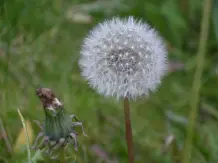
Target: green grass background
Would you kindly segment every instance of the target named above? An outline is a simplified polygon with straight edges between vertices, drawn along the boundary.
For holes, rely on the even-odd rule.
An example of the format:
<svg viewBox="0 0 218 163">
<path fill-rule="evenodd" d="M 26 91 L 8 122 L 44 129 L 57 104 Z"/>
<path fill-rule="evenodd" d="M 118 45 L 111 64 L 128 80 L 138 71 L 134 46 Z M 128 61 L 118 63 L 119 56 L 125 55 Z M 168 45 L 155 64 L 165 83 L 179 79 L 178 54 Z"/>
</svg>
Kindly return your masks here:
<svg viewBox="0 0 218 163">
<path fill-rule="evenodd" d="M 88 31 L 99 22 L 114 15 L 123 17 L 132 15 L 149 23 L 158 30 L 167 43 L 169 54 L 169 60 L 172 71 L 167 74 L 158 90 L 147 98 L 143 97 L 136 101 L 131 101 L 131 109 L 135 154 L 137 163 L 175 163 L 179 162 L 183 148 L 190 108 L 189 104 L 191 99 L 190 93 L 197 60 L 196 56 L 200 31 L 203 1 L 195 0 L 77 0 L 0 0 L 0 117 L 6 130 L 12 148 L 22 127 L 21 122 L 17 113 L 18 107 L 26 120 L 44 120 L 44 114 L 40 103 L 34 92 L 39 87 L 47 87 L 52 89 L 64 103 L 66 110 L 70 113 L 75 114 L 81 119 L 85 120 L 85 129 L 89 137 L 79 137 L 79 151 L 75 152 L 72 145 L 67 148 L 67 155 L 76 158 L 77 163 L 96 163 L 113 161 L 123 163 L 127 162 L 127 150 L 125 142 L 124 123 L 122 103 L 112 98 L 106 98 L 97 94 L 80 75 L 78 64 L 79 53 L 81 44 Z M 193 145 L 192 163 L 218 163 L 218 109 L 218 64 L 218 3 L 214 0 L 214 2 L 205 62 L 205 70 L 203 74 L 198 116 Z M 7 163 L 23 163 L 27 162 L 26 148 L 19 152 L 8 152 L 4 139 L 0 135 L 0 162 Z M 165 148 L 164 140 L 171 135 L 175 136 L 175 140 Z M 34 136 L 39 132 L 38 128 L 33 124 Z M 107 155 L 108 159 L 102 158 L 101 153 Z M 36 155 L 36 151 L 32 151 L 32 155 Z M 38 162 L 47 162 L 40 159 Z"/>
</svg>

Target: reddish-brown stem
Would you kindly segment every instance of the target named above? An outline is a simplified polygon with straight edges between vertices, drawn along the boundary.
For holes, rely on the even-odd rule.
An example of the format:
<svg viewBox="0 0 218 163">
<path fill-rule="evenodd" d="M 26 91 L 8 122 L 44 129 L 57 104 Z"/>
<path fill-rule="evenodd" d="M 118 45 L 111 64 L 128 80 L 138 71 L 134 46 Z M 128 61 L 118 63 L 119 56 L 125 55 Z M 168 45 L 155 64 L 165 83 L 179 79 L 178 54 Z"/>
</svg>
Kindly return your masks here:
<svg viewBox="0 0 218 163">
<path fill-rule="evenodd" d="M 128 148 L 128 155 L 129 163 L 134 163 L 134 153 L 133 144 L 132 131 L 131 124 L 130 111 L 130 107 L 128 98 L 126 97 L 124 100 L 124 109 L 125 121 L 126 137 L 127 144 Z"/>
</svg>

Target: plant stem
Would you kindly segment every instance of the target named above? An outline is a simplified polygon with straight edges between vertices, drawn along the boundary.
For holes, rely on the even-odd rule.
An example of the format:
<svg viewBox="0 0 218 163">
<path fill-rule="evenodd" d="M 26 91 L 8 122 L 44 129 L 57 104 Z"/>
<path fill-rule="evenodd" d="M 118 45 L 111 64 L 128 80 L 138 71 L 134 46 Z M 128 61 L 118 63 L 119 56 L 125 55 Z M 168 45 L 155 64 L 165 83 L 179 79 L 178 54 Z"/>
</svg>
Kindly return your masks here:
<svg viewBox="0 0 218 163">
<path fill-rule="evenodd" d="M 64 147 L 63 147 L 60 152 L 60 163 L 66 163 L 65 158 L 65 154 Z"/>
<path fill-rule="evenodd" d="M 124 100 L 124 108 L 125 122 L 126 134 L 126 138 L 128 149 L 128 153 L 129 163 L 134 163 L 134 157 L 133 142 L 132 133 L 131 124 L 130 111 L 130 107 L 128 98 L 126 97 Z"/>
<path fill-rule="evenodd" d="M 201 79 L 203 70 L 204 58 L 206 51 L 206 45 L 208 37 L 209 23 L 211 11 L 212 0 L 206 0 L 204 1 L 203 10 L 203 14 L 201 26 L 201 30 L 199 44 L 197 60 L 196 70 L 193 83 L 193 88 L 192 93 L 191 95 L 192 99 L 190 103 L 191 110 L 189 118 L 189 124 L 187 132 L 187 136 L 183 153 L 183 158 L 182 163 L 189 163 L 190 161 L 192 149 L 192 141 L 194 134 L 195 123 L 197 115 L 198 110 L 199 94 L 200 89 L 201 85 Z"/>
</svg>

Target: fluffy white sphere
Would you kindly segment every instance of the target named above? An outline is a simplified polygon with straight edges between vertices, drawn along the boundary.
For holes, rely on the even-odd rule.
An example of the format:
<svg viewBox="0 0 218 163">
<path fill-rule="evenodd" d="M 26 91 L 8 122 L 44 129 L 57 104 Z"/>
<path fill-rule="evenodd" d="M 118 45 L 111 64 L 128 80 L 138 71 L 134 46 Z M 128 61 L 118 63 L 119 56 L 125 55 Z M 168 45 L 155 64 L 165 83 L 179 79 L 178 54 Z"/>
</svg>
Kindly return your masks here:
<svg viewBox="0 0 218 163">
<path fill-rule="evenodd" d="M 154 91 L 160 83 L 163 76 L 166 71 L 167 66 L 166 57 L 167 55 L 165 46 L 162 40 L 155 30 L 151 28 L 146 24 L 140 21 L 136 21 L 132 16 L 127 19 L 113 18 L 112 20 L 108 20 L 98 25 L 92 30 L 86 38 L 82 47 L 79 63 L 83 76 L 87 79 L 92 87 L 97 89 L 98 92 L 106 96 L 116 96 L 118 99 L 126 97 L 133 99 L 142 95 L 148 95 L 149 91 Z"/>
</svg>

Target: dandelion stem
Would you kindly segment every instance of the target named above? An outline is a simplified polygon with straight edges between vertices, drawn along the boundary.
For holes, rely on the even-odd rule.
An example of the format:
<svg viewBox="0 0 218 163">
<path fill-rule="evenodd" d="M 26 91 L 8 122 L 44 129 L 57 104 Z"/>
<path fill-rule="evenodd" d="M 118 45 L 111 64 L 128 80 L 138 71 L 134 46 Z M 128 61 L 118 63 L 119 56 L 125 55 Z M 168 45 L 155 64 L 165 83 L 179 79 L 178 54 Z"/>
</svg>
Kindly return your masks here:
<svg viewBox="0 0 218 163">
<path fill-rule="evenodd" d="M 184 150 L 182 163 L 188 163 L 190 162 L 192 146 L 192 140 L 194 135 L 194 131 L 195 123 L 197 115 L 199 98 L 199 93 L 201 84 L 201 80 L 203 69 L 204 60 L 204 56 L 206 52 L 206 46 L 208 35 L 210 15 L 211 12 L 212 0 L 206 0 L 204 1 L 203 10 L 203 14 L 201 27 L 201 31 L 200 36 L 198 53 L 197 60 L 196 70 L 193 83 L 192 98 L 190 105 L 191 109 L 190 115 L 189 118 L 189 124 L 187 132 L 187 136 Z"/>
<path fill-rule="evenodd" d="M 62 148 L 60 154 L 60 163 L 66 163 L 65 158 L 65 152 L 64 148 Z"/>
<path fill-rule="evenodd" d="M 133 144 L 132 131 L 131 124 L 130 111 L 130 107 L 128 98 L 126 97 L 124 100 L 124 108 L 125 122 L 126 134 L 126 138 L 128 149 L 128 153 L 129 163 L 134 163 L 134 157 Z"/>
</svg>

